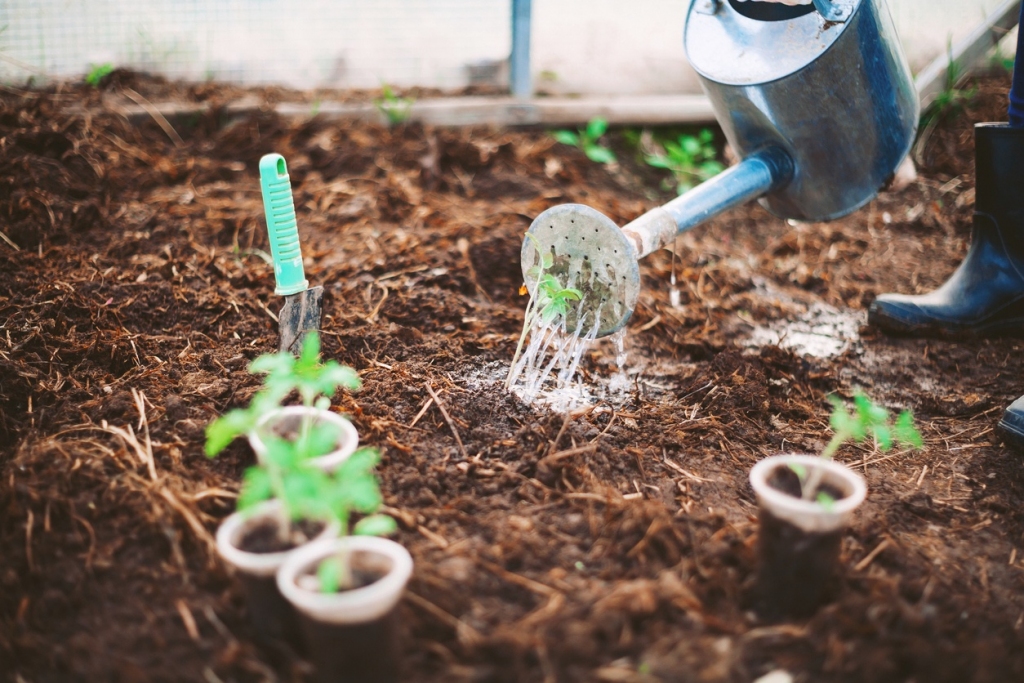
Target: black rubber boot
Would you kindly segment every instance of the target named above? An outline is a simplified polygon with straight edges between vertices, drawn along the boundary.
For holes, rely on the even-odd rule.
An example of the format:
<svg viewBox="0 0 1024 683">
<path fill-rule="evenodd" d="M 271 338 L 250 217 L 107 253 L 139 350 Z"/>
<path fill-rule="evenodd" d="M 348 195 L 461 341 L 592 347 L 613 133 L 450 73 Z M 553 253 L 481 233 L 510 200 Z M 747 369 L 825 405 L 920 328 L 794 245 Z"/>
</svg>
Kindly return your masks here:
<svg viewBox="0 0 1024 683">
<path fill-rule="evenodd" d="M 1022 396 L 1005 409 L 1003 416 L 998 425 L 998 431 L 1008 444 L 1019 450 L 1024 450 L 1024 396 Z"/>
<path fill-rule="evenodd" d="M 953 275 L 938 290 L 922 295 L 882 294 L 870 306 L 868 320 L 870 324 L 890 333 L 913 336 L 956 338 L 1005 335 L 1024 336 L 1024 129 L 987 123 L 975 125 L 976 163 L 976 208 L 971 246 L 967 255 Z M 1024 433 L 1024 413 L 1021 428 Z"/>
</svg>

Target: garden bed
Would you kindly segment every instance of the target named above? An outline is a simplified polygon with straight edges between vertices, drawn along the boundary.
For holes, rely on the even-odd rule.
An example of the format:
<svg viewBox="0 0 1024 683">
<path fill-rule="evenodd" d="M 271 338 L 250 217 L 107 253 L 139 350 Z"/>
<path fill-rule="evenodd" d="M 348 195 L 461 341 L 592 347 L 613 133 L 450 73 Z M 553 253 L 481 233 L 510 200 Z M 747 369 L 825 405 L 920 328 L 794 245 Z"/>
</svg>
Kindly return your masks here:
<svg viewBox="0 0 1024 683">
<path fill-rule="evenodd" d="M 39 92 L 0 88 L 0 419 L 0 672 L 10 681 L 303 680 L 308 667 L 285 652 L 255 646 L 239 589 L 216 556 L 212 532 L 228 513 L 252 452 L 239 440 L 214 462 L 202 455 L 203 429 L 213 417 L 247 401 L 258 384 L 245 367 L 258 354 L 277 349 L 276 311 L 257 173 L 258 157 L 273 150 L 288 158 L 310 282 L 325 285 L 324 354 L 358 369 L 365 389 L 340 400 L 366 443 L 382 449 L 381 488 L 417 566 L 401 609 L 405 681 L 748 681 L 779 667 L 806 681 L 1004 681 L 1024 678 L 1024 473 L 1019 456 L 999 443 L 993 428 L 1004 406 L 1023 392 L 1024 347 L 1016 339 L 957 342 L 891 339 L 865 326 L 867 305 L 881 292 L 930 290 L 950 273 L 968 248 L 973 201 L 972 121 L 1003 120 L 1008 75 L 984 78 L 971 108 L 942 122 L 925 145 L 920 180 L 835 223 L 791 226 L 756 206 L 732 211 L 680 240 L 680 306 L 670 305 L 671 254 L 661 251 L 642 263 L 643 291 L 626 339 L 629 390 L 566 416 L 524 405 L 500 388 L 523 320 L 519 250 L 532 217 L 555 203 L 589 203 L 622 224 L 667 198 L 660 173 L 639 163 L 621 131 L 611 135 L 621 165 L 602 167 L 541 131 L 457 130 L 284 120 L 268 113 L 226 123 L 218 113 L 216 87 L 174 87 L 119 71 L 106 87 L 211 104 L 206 115 L 176 124 L 178 145 L 154 122 L 132 127 L 86 85 Z M 844 447 L 837 456 L 867 478 L 869 496 L 843 541 L 840 598 L 807 621 L 761 624 L 750 611 L 757 509 L 746 475 L 755 461 L 782 452 L 818 452 L 828 438 L 826 395 L 856 387 L 890 408 L 913 408 L 927 447 L 882 453 L 869 444 Z M 616 371 L 614 345 L 602 341 L 586 356 L 584 374 L 601 391 Z"/>
</svg>

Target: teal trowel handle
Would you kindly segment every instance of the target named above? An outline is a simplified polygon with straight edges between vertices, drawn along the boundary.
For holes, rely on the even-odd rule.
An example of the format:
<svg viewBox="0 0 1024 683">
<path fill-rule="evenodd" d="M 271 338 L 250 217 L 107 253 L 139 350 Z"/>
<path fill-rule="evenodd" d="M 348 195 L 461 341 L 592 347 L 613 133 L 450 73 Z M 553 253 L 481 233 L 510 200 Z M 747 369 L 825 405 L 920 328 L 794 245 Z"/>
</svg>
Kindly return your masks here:
<svg viewBox="0 0 1024 683">
<path fill-rule="evenodd" d="M 267 154 L 261 158 L 259 166 L 261 187 L 276 282 L 275 294 L 283 296 L 295 294 L 308 289 L 308 282 L 305 277 L 289 176 L 284 158 L 278 154 Z"/>
</svg>

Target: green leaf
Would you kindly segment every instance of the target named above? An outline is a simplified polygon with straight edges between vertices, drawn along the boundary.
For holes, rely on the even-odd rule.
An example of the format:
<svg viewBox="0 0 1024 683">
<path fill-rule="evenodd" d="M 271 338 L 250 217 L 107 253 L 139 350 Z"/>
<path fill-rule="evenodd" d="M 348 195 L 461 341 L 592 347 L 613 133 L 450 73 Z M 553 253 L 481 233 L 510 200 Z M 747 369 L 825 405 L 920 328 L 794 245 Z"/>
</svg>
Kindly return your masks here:
<svg viewBox="0 0 1024 683">
<path fill-rule="evenodd" d="M 649 155 L 645 157 L 645 162 L 651 167 L 664 169 L 671 169 L 672 165 L 670 161 L 667 157 L 658 155 Z"/>
<path fill-rule="evenodd" d="M 304 442 L 300 439 L 297 450 L 299 458 L 303 461 L 328 454 L 336 448 L 341 434 L 341 428 L 329 422 L 322 422 L 312 425 Z"/>
<path fill-rule="evenodd" d="M 259 503 L 269 499 L 273 496 L 272 480 L 268 471 L 263 466 L 253 466 L 246 469 L 243 475 L 243 480 L 237 503 L 237 508 L 242 511 L 246 510 Z"/>
<path fill-rule="evenodd" d="M 562 288 L 556 295 L 557 298 L 568 300 L 569 299 L 577 301 L 581 300 L 582 296 L 581 290 L 574 288 Z"/>
<path fill-rule="evenodd" d="M 314 330 L 305 334 L 302 345 L 300 354 L 297 365 L 301 369 L 316 367 L 320 362 L 320 341 L 319 334 Z"/>
<path fill-rule="evenodd" d="M 871 428 L 878 442 L 879 448 L 883 451 L 888 451 L 892 445 L 892 440 L 891 431 L 888 425 L 876 425 Z"/>
<path fill-rule="evenodd" d="M 697 138 L 688 135 L 684 135 L 679 138 L 680 149 L 691 159 L 701 153 L 701 145 Z"/>
<path fill-rule="evenodd" d="M 207 457 L 214 457 L 226 448 L 234 439 L 247 433 L 253 428 L 256 420 L 254 414 L 246 409 L 234 409 L 210 423 L 205 430 L 206 440 L 204 449 Z"/>
<path fill-rule="evenodd" d="M 677 176 L 677 194 L 681 195 L 690 190 L 694 186 L 687 176 L 679 175 L 681 176 Z"/>
<path fill-rule="evenodd" d="M 607 164 L 615 163 L 617 159 L 613 152 L 607 148 L 599 146 L 590 146 L 585 149 L 585 153 L 588 158 L 596 163 Z"/>
<path fill-rule="evenodd" d="M 725 166 L 721 163 L 717 161 L 706 161 L 698 167 L 699 172 L 705 180 L 715 176 L 725 170 Z"/>
<path fill-rule="evenodd" d="M 580 143 L 579 136 L 574 132 L 566 130 L 560 130 L 552 133 L 552 137 L 558 142 L 571 146 L 578 147 Z"/>
<path fill-rule="evenodd" d="M 825 512 L 831 512 L 836 502 L 832 496 L 825 492 L 818 492 L 816 498 L 816 502 L 821 505 Z"/>
<path fill-rule="evenodd" d="M 264 354 L 253 360 L 248 369 L 251 374 L 290 374 L 295 364 L 295 359 L 290 353 L 284 352 L 273 354 Z"/>
<path fill-rule="evenodd" d="M 586 136 L 592 140 L 599 138 L 608 130 L 608 121 L 602 118 L 594 118 L 589 121 L 586 128 Z"/>
<path fill-rule="evenodd" d="M 807 477 L 807 470 L 805 466 L 799 463 L 788 463 L 788 468 L 792 471 L 797 475 L 801 482 L 805 481 Z"/>
<path fill-rule="evenodd" d="M 316 574 L 319 584 L 320 592 L 326 594 L 332 594 L 337 593 L 340 587 L 343 571 L 340 558 L 334 557 L 328 557 L 319 563 Z"/>
<path fill-rule="evenodd" d="M 283 482 L 284 493 L 283 501 L 292 519 L 317 519 L 330 518 L 333 512 L 325 492 L 329 484 L 329 476 L 317 468 L 305 468 L 291 471 L 285 475 Z"/>
<path fill-rule="evenodd" d="M 894 431 L 896 440 L 902 444 L 911 446 L 915 449 L 919 449 L 923 448 L 923 439 L 920 433 L 915 427 L 912 413 L 908 410 L 900 413 L 895 424 Z"/>
<path fill-rule="evenodd" d="M 700 131 L 698 135 L 699 141 L 704 144 L 709 144 L 713 143 L 714 137 L 713 132 L 709 129 L 705 128 Z"/>
<path fill-rule="evenodd" d="M 283 471 L 287 471 L 297 467 L 302 460 L 297 445 L 287 440 L 268 434 L 260 433 L 261 439 L 265 445 L 266 451 L 264 458 L 268 465 Z"/>
<path fill-rule="evenodd" d="M 392 517 L 381 514 L 377 514 L 366 517 L 361 520 L 354 526 L 353 531 L 354 535 L 375 536 L 387 536 L 397 532 L 397 525 L 395 521 Z"/>
</svg>

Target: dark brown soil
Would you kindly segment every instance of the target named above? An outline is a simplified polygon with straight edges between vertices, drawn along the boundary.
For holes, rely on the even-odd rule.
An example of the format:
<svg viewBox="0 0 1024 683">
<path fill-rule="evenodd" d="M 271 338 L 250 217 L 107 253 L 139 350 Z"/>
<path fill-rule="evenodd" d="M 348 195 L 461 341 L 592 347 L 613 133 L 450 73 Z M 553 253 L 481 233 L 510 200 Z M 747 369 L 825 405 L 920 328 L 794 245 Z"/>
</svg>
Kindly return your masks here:
<svg viewBox="0 0 1024 683">
<path fill-rule="evenodd" d="M 1004 119 L 1006 75 L 983 80 L 975 105 L 939 123 L 924 147 L 920 180 L 835 223 L 791 226 L 755 205 L 730 212 L 679 240 L 681 306 L 670 305 L 668 252 L 644 260 L 644 290 L 626 341 L 631 388 L 626 398 L 565 416 L 526 406 L 499 388 L 524 315 L 517 253 L 532 216 L 562 201 L 588 203 L 622 224 L 662 200 L 661 175 L 640 165 L 619 132 L 612 135 L 622 166 L 602 168 L 540 131 L 454 130 L 286 120 L 267 114 L 225 123 L 217 110 L 179 127 L 179 147 L 153 122 L 131 127 L 86 86 L 51 92 L 0 91 L 0 448 L 0 678 L 10 681 L 304 681 L 307 665 L 257 648 L 238 587 L 216 556 L 211 534 L 232 508 L 242 472 L 254 459 L 242 441 L 211 462 L 202 453 L 203 428 L 215 415 L 247 402 L 258 383 L 245 372 L 250 359 L 277 346 L 272 272 L 266 261 L 256 161 L 273 150 L 289 159 L 310 281 L 325 285 L 324 353 L 358 369 L 366 387 L 334 402 L 352 416 L 364 442 L 382 449 L 381 486 L 417 566 L 401 611 L 404 681 L 750 681 L 778 667 L 805 681 L 1003 681 L 1024 679 L 1024 469 L 1019 456 L 999 443 L 993 428 L 1004 406 L 1023 392 L 1024 344 L 1012 339 L 954 342 L 889 338 L 864 326 L 866 306 L 882 291 L 924 292 L 944 281 L 968 248 L 973 200 L 971 121 Z M 925 437 L 925 450 L 881 453 L 871 444 L 845 446 L 837 457 L 865 474 L 869 497 L 843 542 L 838 598 L 809 619 L 770 625 L 759 621 L 743 603 L 755 569 L 756 509 L 746 475 L 756 460 L 785 451 L 817 452 L 829 439 L 827 394 L 859 387 L 892 409 L 913 408 Z M 614 371 L 615 349 L 606 341 L 590 351 L 583 368 L 592 386 L 604 386 Z M 106 90 L 130 87 L 156 100 L 160 89 L 135 74 L 118 74 Z M 833 352 L 815 355 L 805 350 L 807 339 L 834 343 Z M 203 85 L 205 101 L 221 103 L 218 87 Z"/>
<path fill-rule="evenodd" d="M 293 524 L 286 539 L 282 539 L 278 531 L 281 525 L 272 520 L 264 520 L 247 530 L 242 536 L 239 542 L 239 548 L 248 552 L 262 554 L 286 551 L 308 542 L 322 532 L 324 528 L 324 523 L 311 520 L 301 520 Z"/>
</svg>

